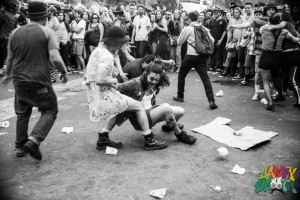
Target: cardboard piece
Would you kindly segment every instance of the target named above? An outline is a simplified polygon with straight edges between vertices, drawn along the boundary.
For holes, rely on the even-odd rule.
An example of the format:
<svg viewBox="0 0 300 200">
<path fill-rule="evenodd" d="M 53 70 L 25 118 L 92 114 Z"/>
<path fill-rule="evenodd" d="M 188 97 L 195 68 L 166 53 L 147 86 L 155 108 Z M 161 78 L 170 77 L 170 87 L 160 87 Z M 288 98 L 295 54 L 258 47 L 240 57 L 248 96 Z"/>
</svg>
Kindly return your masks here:
<svg viewBox="0 0 300 200">
<path fill-rule="evenodd" d="M 271 131 L 265 131 L 259 130 L 249 126 L 247 126 L 237 131 L 234 130 L 226 125 L 232 120 L 220 117 L 219 117 L 209 123 L 204 125 L 197 128 L 192 129 L 192 131 L 205 135 L 216 141 L 227 145 L 236 148 L 243 150 L 247 150 L 252 147 L 256 145 L 269 140 L 279 134 Z"/>
<path fill-rule="evenodd" d="M 106 154 L 109 155 L 116 155 L 118 151 L 116 148 L 114 148 L 107 146 L 106 149 Z"/>
<path fill-rule="evenodd" d="M 62 130 L 63 133 L 65 133 L 69 134 L 73 132 L 74 130 L 74 128 L 72 127 L 63 127 Z"/>
<path fill-rule="evenodd" d="M 245 168 L 241 168 L 240 166 L 236 164 L 232 170 L 231 171 L 231 172 L 242 175 L 245 174 Z"/>
</svg>

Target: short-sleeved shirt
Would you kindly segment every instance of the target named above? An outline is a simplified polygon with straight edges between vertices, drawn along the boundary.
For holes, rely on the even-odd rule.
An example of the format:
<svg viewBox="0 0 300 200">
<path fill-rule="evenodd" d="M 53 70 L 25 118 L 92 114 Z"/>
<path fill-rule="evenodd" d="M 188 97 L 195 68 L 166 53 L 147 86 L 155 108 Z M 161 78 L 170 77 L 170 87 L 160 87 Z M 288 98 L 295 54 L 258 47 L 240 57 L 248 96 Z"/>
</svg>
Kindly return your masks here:
<svg viewBox="0 0 300 200">
<path fill-rule="evenodd" d="M 210 32 L 213 38 L 215 39 L 215 43 L 216 43 L 221 39 L 222 35 L 224 32 L 225 30 L 226 32 L 227 25 L 226 21 L 223 19 L 214 19 L 210 21 L 209 24 L 208 28 L 210 29 Z"/>
<path fill-rule="evenodd" d="M 146 16 L 140 17 L 139 15 L 134 18 L 133 25 L 134 25 L 136 29 L 135 30 L 135 41 L 148 41 L 148 29 L 151 25 L 150 23 L 150 19 Z"/>
<path fill-rule="evenodd" d="M 256 55 L 260 55 L 262 50 L 262 37 L 260 32 L 260 28 L 264 25 L 268 23 L 268 19 L 266 18 L 258 18 L 260 19 L 256 19 L 251 23 L 250 23 L 253 28 L 254 28 L 255 36 L 256 37 L 255 40 L 255 45 L 254 52 Z"/>
<path fill-rule="evenodd" d="M 74 31 L 73 36 L 72 38 L 75 39 L 84 39 L 85 32 L 86 28 L 86 22 L 82 19 L 81 18 L 78 22 L 74 20 L 73 21 L 71 25 L 72 28 L 82 28 L 82 29 L 79 33 L 75 33 Z"/>
<path fill-rule="evenodd" d="M 36 24 L 28 24 L 26 25 L 14 30 L 11 34 L 9 38 L 8 50 L 13 53 L 12 71 L 13 75 L 13 81 L 15 86 L 38 85 L 51 87 L 50 68 L 50 58 L 49 51 L 55 49 L 60 48 L 56 42 L 56 36 L 53 30 L 47 28 L 43 26 Z"/>
</svg>

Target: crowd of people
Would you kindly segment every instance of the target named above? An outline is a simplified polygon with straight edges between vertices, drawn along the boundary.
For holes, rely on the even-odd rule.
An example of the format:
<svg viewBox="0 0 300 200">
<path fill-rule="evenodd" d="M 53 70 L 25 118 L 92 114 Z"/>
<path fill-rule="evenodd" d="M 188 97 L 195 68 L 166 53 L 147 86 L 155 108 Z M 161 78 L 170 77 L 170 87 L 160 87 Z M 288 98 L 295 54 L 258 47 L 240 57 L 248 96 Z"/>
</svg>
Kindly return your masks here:
<svg viewBox="0 0 300 200">
<path fill-rule="evenodd" d="M 156 123 L 163 121 L 167 122 L 162 127 L 162 131 L 174 131 L 176 138 L 185 144 L 195 144 L 196 138 L 184 132 L 184 125 L 177 123 L 184 114 L 184 109 L 167 104 L 155 105 L 155 98 L 161 88 L 169 86 L 168 73 L 178 73 L 177 93 L 173 97 L 173 101 L 184 102 L 185 79 L 190 70 L 195 70 L 199 75 L 203 83 L 210 109 L 217 109 L 209 74 L 218 74 L 220 78 L 228 78 L 241 81 L 237 86 L 249 86 L 250 80 L 254 77 L 254 91 L 253 100 L 260 100 L 260 90 L 264 89 L 268 102 L 266 109 L 271 111 L 275 110 L 275 102 L 286 101 L 285 95 L 293 89 L 296 100 L 295 107 L 300 109 L 300 94 L 299 90 L 300 76 L 299 68 L 300 60 L 299 42 L 300 42 L 298 11 L 286 5 L 265 4 L 261 3 L 253 5 L 250 1 L 242 5 L 231 4 L 227 11 L 217 7 L 201 11 L 186 12 L 182 10 L 149 9 L 144 6 L 133 3 L 112 8 L 102 7 L 98 9 L 94 7 L 88 9 L 84 7 L 63 8 L 59 6 L 47 6 L 40 2 L 32 2 L 26 7 L 22 7 L 15 1 L 5 1 L 1 5 L 0 23 L 1 73 L 5 75 L 3 83 L 13 78 L 16 92 L 15 108 L 17 115 L 17 131 L 16 146 L 17 156 L 22 157 L 28 153 L 38 160 L 43 159 L 38 145 L 44 140 L 54 123 L 58 111 L 56 97 L 51 85 L 59 76 L 63 82 L 67 82 L 68 76 L 73 73 L 82 73 L 87 90 L 90 113 L 90 119 L 95 122 L 107 120 L 105 127 L 100 131 L 96 149 L 103 149 L 107 146 L 119 148 L 123 143 L 110 140 L 109 135 L 115 125 L 120 125 L 128 118 L 136 130 L 141 130 L 145 138 L 145 150 L 161 149 L 167 147 L 167 142 L 155 139 L 151 129 Z M 40 119 L 28 138 L 27 132 L 32 106 L 38 107 L 42 114 Z M 199 51 L 199 45 L 205 46 Z"/>
</svg>

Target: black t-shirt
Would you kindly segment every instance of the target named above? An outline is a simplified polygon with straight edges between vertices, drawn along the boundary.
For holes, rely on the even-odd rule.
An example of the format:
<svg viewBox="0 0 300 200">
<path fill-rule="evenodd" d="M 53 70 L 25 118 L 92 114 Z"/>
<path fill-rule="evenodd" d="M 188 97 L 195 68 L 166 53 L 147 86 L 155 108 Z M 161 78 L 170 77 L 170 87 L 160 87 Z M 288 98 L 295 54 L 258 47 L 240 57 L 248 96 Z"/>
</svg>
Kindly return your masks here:
<svg viewBox="0 0 300 200">
<path fill-rule="evenodd" d="M 179 36 L 180 34 L 180 29 L 178 21 L 177 23 L 175 23 L 172 21 L 170 21 L 168 25 L 168 29 L 170 33 L 171 36 Z"/>
<path fill-rule="evenodd" d="M 215 40 L 215 43 L 217 43 L 221 38 L 224 31 L 226 31 L 227 25 L 226 21 L 223 19 L 214 19 L 212 20 L 211 20 L 208 27 L 210 30 L 210 32 L 212 36 Z"/>
</svg>

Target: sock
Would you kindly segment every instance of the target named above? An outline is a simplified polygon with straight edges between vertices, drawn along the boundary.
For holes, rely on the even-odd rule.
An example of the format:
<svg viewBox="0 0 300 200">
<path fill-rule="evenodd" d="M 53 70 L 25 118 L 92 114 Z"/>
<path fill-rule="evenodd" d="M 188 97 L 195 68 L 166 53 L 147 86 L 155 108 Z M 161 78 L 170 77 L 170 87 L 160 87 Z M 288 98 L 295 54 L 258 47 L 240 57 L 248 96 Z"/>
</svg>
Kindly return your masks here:
<svg viewBox="0 0 300 200">
<path fill-rule="evenodd" d="M 259 91 L 260 85 L 255 85 L 255 93 L 259 93 Z"/>
<path fill-rule="evenodd" d="M 109 130 L 105 128 L 103 128 L 100 133 L 106 133 L 104 132 L 110 133 L 110 130 Z"/>
<path fill-rule="evenodd" d="M 142 134 L 145 136 L 150 135 L 152 133 L 151 129 L 148 130 L 143 132 Z"/>
</svg>

